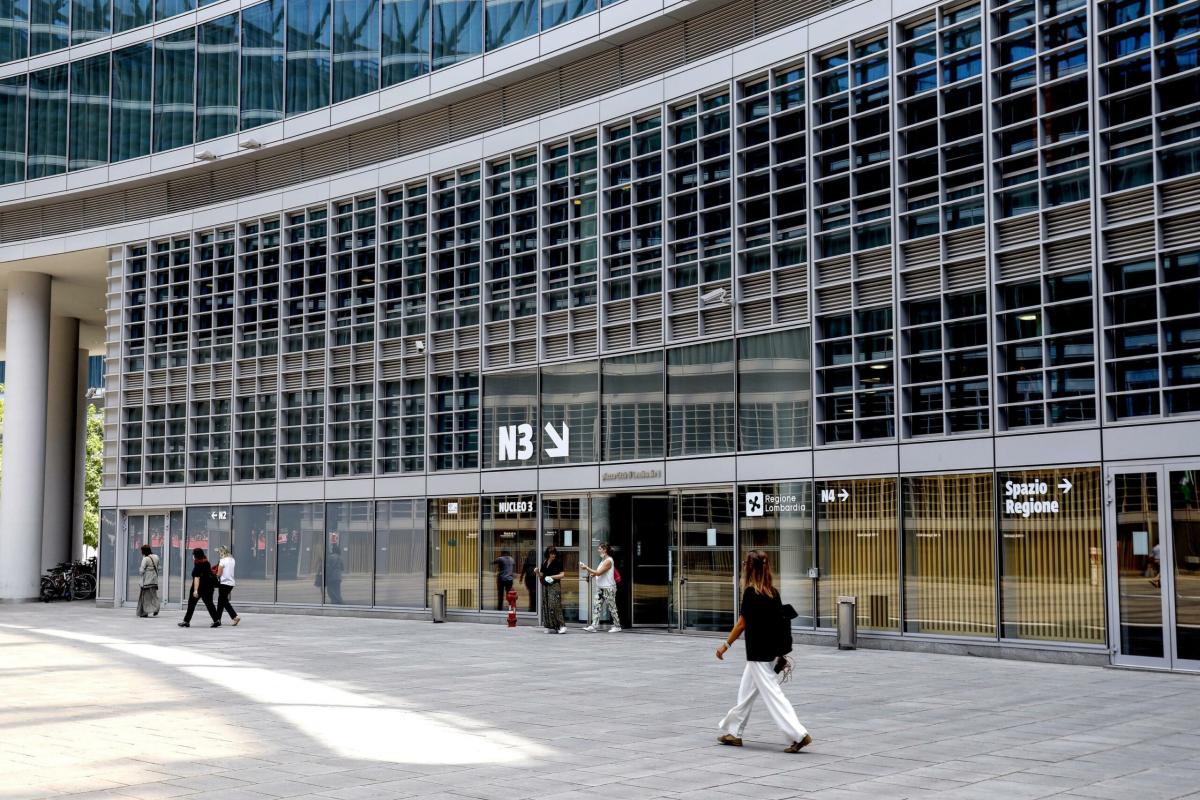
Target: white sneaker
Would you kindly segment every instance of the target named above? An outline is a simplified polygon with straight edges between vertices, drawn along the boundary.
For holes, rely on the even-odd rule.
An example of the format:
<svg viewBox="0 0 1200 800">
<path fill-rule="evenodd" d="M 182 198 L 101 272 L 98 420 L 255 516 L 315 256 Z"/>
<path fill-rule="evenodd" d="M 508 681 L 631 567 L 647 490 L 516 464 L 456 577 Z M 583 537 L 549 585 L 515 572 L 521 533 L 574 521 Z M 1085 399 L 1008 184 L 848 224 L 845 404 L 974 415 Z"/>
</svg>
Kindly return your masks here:
<svg viewBox="0 0 1200 800">
<path fill-rule="evenodd" d="M 610 628 L 608 632 L 611 633 L 619 632 L 623 629 L 619 626 L 614 626 Z"/>
<path fill-rule="evenodd" d="M 558 629 L 557 633 L 562 634 L 566 634 L 568 630 L 565 626 L 563 626 Z"/>
<path fill-rule="evenodd" d="M 543 634 L 547 634 L 556 633 L 553 629 L 543 628 L 542 627 L 541 631 Z"/>
<path fill-rule="evenodd" d="M 582 630 L 589 632 L 597 632 L 597 629 L 595 625 L 590 625 L 586 627 Z"/>
</svg>

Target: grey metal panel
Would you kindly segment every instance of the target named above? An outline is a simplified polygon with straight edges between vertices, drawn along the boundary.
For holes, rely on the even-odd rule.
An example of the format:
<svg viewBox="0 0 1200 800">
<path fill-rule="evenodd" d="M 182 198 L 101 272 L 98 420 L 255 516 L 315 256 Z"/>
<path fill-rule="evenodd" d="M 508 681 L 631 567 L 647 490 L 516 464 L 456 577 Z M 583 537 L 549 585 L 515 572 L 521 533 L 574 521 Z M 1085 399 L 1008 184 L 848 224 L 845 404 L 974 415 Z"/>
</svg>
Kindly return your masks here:
<svg viewBox="0 0 1200 800">
<path fill-rule="evenodd" d="M 607 464 L 600 467 L 600 486 L 605 488 L 616 487 L 657 486 L 665 485 L 665 461 L 652 461 L 630 462 Z"/>
<path fill-rule="evenodd" d="M 372 478 L 359 479 L 325 481 L 325 495 L 327 499 L 358 498 L 371 498 L 374 493 L 374 482 Z"/>
<path fill-rule="evenodd" d="M 596 466 L 569 466 L 563 467 L 542 468 L 538 472 L 540 490 L 547 491 L 570 489 L 591 489 L 600 486 L 599 475 L 600 469 Z"/>
<path fill-rule="evenodd" d="M 142 493 L 140 489 L 119 489 L 117 493 L 116 505 L 123 508 L 134 507 L 142 506 Z"/>
<path fill-rule="evenodd" d="M 1103 453 L 1106 461 L 1132 459 L 1200 456 L 1200 421 L 1177 421 L 1173 422 L 1131 426 L 1107 427 L 1102 431 Z"/>
<path fill-rule="evenodd" d="M 237 503 L 242 502 L 271 502 L 277 500 L 276 483 L 247 483 L 232 485 L 231 502 Z"/>
<path fill-rule="evenodd" d="M 814 454 L 814 474 L 819 477 L 836 476 L 890 474 L 899 472 L 899 453 L 897 445 L 888 445 L 874 446 L 861 445 L 851 448 L 817 450 Z"/>
<path fill-rule="evenodd" d="M 427 495 L 432 496 L 466 494 L 475 494 L 480 492 L 480 473 L 454 473 L 430 475 L 427 479 Z"/>
<path fill-rule="evenodd" d="M 1098 429 L 1045 432 L 1026 435 L 998 436 L 995 440 L 995 463 L 997 468 L 1008 467 L 1088 462 L 1099 461 L 1101 457 L 1100 433 Z"/>
<path fill-rule="evenodd" d="M 228 503 L 231 499 L 231 487 L 227 484 L 225 485 L 191 486 L 186 491 L 186 504 Z"/>
<path fill-rule="evenodd" d="M 732 456 L 672 460 L 666 461 L 666 483 L 671 484 L 727 483 L 736 480 L 736 458 Z"/>
<path fill-rule="evenodd" d="M 104 490 L 99 493 L 99 507 L 104 508 L 116 508 L 119 504 L 118 491 L 114 490 Z"/>
<path fill-rule="evenodd" d="M 375 497 L 403 497 L 422 496 L 426 494 L 426 478 L 422 476 L 412 476 L 379 478 L 375 479 Z"/>
<path fill-rule="evenodd" d="M 302 482 L 285 482 L 277 484 L 277 497 L 279 501 L 301 501 L 322 500 L 325 496 L 325 483 L 321 481 L 306 481 Z"/>
<path fill-rule="evenodd" d="M 813 455 L 811 451 L 767 453 L 737 456 L 736 476 L 739 481 L 772 481 L 796 478 L 810 478 L 813 473 Z"/>
<path fill-rule="evenodd" d="M 990 469 L 993 465 L 993 450 L 991 437 L 982 438 L 902 444 L 899 449 L 899 464 L 901 472 L 933 472 L 966 471 L 977 469 Z"/>
<path fill-rule="evenodd" d="M 177 488 L 146 489 L 142 491 L 141 505 L 151 507 L 181 505 L 185 504 L 185 488 Z"/>
<path fill-rule="evenodd" d="M 485 493 L 504 492 L 536 492 L 538 488 L 538 471 L 534 469 L 489 471 L 483 472 L 481 478 L 481 491 Z"/>
</svg>

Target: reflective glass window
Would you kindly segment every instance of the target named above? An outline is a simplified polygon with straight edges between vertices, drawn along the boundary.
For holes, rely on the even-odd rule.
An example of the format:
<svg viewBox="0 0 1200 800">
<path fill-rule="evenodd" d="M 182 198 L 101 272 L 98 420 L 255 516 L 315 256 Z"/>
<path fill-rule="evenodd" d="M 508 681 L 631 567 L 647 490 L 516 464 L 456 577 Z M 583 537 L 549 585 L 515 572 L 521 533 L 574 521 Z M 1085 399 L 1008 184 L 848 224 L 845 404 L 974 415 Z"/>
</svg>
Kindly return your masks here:
<svg viewBox="0 0 1200 800">
<path fill-rule="evenodd" d="M 482 20 L 483 0 L 432 0 L 433 26 L 432 68 L 436 70 L 480 54 L 483 42 Z"/>
<path fill-rule="evenodd" d="M 113 0 L 113 32 L 120 32 L 148 24 L 152 21 L 153 13 L 153 0 Z"/>
<path fill-rule="evenodd" d="M 112 96 L 110 161 L 117 162 L 146 155 L 150 153 L 153 87 L 152 80 L 153 51 L 151 43 L 147 42 L 114 51 L 112 58 Z"/>
<path fill-rule="evenodd" d="M 329 502 L 326 507 L 326 548 L 323 578 L 326 605 L 370 606 L 372 601 L 374 508 L 371 501 Z"/>
<path fill-rule="evenodd" d="M 375 519 L 374 604 L 378 606 L 413 607 L 425 607 L 426 520 L 426 500 L 420 499 L 377 501 Z"/>
<path fill-rule="evenodd" d="M 29 55 L 34 56 L 67 47 L 69 43 L 69 30 L 70 0 L 30 0 L 29 13 L 30 24 Z"/>
<path fill-rule="evenodd" d="M 548 29 L 563 24 L 583 15 L 596 10 L 596 0 L 542 0 L 542 29 Z"/>
<path fill-rule="evenodd" d="M 280 603 L 321 604 L 323 591 L 324 519 L 324 503 L 298 503 L 294 504 L 281 504 L 278 509 L 277 558 L 277 598 Z"/>
<path fill-rule="evenodd" d="M 0 64 L 13 60 L 28 57 L 29 17 L 29 0 L 0 0 Z"/>
<path fill-rule="evenodd" d="M 538 11 L 537 0 L 487 0 L 486 15 L 487 24 L 486 39 L 486 49 L 492 50 L 534 35 L 538 32 Z"/>
<path fill-rule="evenodd" d="M 997 502 L 1000 514 L 1001 552 L 1001 617 L 1003 638 L 1103 643 L 1105 639 L 1104 576 L 1101 535 L 1101 486 L 1099 468 L 1084 467 L 997 473 Z"/>
<path fill-rule="evenodd" d="M 669 455 L 676 456 L 732 452 L 735 446 L 735 402 L 736 380 L 733 359 L 733 343 L 728 339 L 668 350 L 667 390 L 669 433 Z"/>
<path fill-rule="evenodd" d="M 97 599 L 113 599 L 115 587 L 115 573 L 114 562 L 117 551 L 117 511 L 113 509 L 102 509 L 100 513 L 100 524 L 98 550 L 98 578 Z"/>
<path fill-rule="evenodd" d="M 803 328 L 738 339 L 738 415 L 739 449 L 744 451 L 804 447 L 810 445 L 811 397 L 810 329 Z"/>
<path fill-rule="evenodd" d="M 35 179 L 60 174 L 67 169 L 68 65 L 63 64 L 30 74 L 29 94 L 27 179 Z"/>
<path fill-rule="evenodd" d="M 28 80 L 24 74 L 0 80 L 0 185 L 24 180 L 25 176 L 26 117 L 28 97 Z"/>
<path fill-rule="evenodd" d="M 74 170 L 104 165 L 108 162 L 109 140 L 109 54 L 105 54 L 71 63 L 70 102 L 69 169 Z"/>
<path fill-rule="evenodd" d="M 379 86 L 380 58 L 380 17 L 379 0 L 334 0 L 333 77 L 333 102 L 339 102 L 377 90 Z"/>
<path fill-rule="evenodd" d="M 663 400 L 663 354 L 659 350 L 606 359 L 602 363 L 602 458 L 606 461 L 664 457 Z"/>
<path fill-rule="evenodd" d="M 815 627 L 815 613 L 812 583 L 807 573 L 815 564 L 813 525 L 812 483 L 807 481 L 780 483 L 749 484 L 739 487 L 739 539 L 742 560 L 750 550 L 764 550 L 767 554 L 784 602 L 792 604 L 798 613 L 793 626 Z"/>
<path fill-rule="evenodd" d="M 236 590 L 234 599 L 239 601 L 272 603 L 275 599 L 276 548 L 277 536 L 274 504 L 237 506 L 232 509 L 233 554 L 236 561 Z"/>
<path fill-rule="evenodd" d="M 538 462 L 537 401 L 537 372 L 529 370 L 484 375 L 482 451 L 483 468 L 535 466 Z"/>
<path fill-rule="evenodd" d="M 182 579 L 179 591 L 179 599 L 185 602 L 192 583 L 190 576 L 194 565 L 193 550 L 197 548 L 203 549 L 211 565 L 216 565 L 219 560 L 217 549 L 222 546 L 229 547 L 231 543 L 231 521 L 228 506 L 199 506 L 186 509 L 185 536 L 176 541 L 172 535 L 172 558 L 178 566 Z M 216 599 L 214 592 L 214 604 Z"/>
<path fill-rule="evenodd" d="M 447 592 L 447 609 L 478 610 L 480 505 L 478 497 L 453 497 L 449 498 L 432 498 L 428 500 L 429 519 L 428 590 L 430 594 L 440 591 Z"/>
<path fill-rule="evenodd" d="M 237 14 L 231 14 L 199 26 L 197 49 L 196 125 L 196 140 L 203 141 L 237 132 L 238 122 L 239 25 Z"/>
<path fill-rule="evenodd" d="M 193 143 L 195 55 L 195 28 L 189 28 L 155 39 L 153 151 L 158 152 L 188 145 Z"/>
<path fill-rule="evenodd" d="M 77 44 L 93 40 L 109 34 L 111 17 L 109 0 L 72 0 L 71 35 L 72 44 Z"/>
<path fill-rule="evenodd" d="M 857 624 L 862 629 L 898 631 L 900 626 L 897 487 L 895 478 L 870 479 L 817 482 L 814 492 L 816 507 L 818 557 L 821 577 L 818 616 L 820 627 L 833 627 L 837 596 L 857 596 Z"/>
<path fill-rule="evenodd" d="M 482 559 L 482 610 L 507 610 L 507 591 L 517 589 L 517 609 L 524 610 L 527 600 L 521 597 L 524 587 L 521 583 L 522 558 L 538 547 L 537 524 L 537 499 L 535 495 L 503 495 L 484 497 L 482 501 Z"/>
<path fill-rule="evenodd" d="M 240 99 L 241 129 L 246 130 L 283 119 L 284 43 L 283 17 L 284 13 L 284 0 L 271 0 L 243 10 L 241 14 L 242 42 Z"/>
<path fill-rule="evenodd" d="M 382 83 L 386 87 L 430 72 L 430 0 L 382 0 Z"/>
<path fill-rule="evenodd" d="M 155 19 L 160 20 L 195 9 L 195 0 L 155 0 Z"/>
<path fill-rule="evenodd" d="M 287 0 L 287 29 L 286 112 L 289 116 L 328 106 L 330 93 L 331 0 Z"/>
<path fill-rule="evenodd" d="M 588 463 L 597 461 L 596 441 L 598 413 L 598 387 L 597 362 L 590 361 L 570 364 L 550 365 L 542 368 L 541 377 L 540 457 L 543 464 L 575 463 Z M 558 436 L 557 440 L 547 432 L 546 426 L 553 428 Z M 560 454 L 565 443 L 567 453 Z"/>
</svg>

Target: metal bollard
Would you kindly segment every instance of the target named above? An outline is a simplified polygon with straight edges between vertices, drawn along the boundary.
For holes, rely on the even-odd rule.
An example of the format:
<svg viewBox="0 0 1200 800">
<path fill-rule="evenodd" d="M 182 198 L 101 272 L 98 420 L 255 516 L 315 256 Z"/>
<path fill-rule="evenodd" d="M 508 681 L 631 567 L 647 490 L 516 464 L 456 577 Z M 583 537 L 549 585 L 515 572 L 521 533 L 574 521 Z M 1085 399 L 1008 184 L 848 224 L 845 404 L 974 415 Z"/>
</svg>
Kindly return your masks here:
<svg viewBox="0 0 1200 800">
<path fill-rule="evenodd" d="M 447 591 L 438 591 L 431 594 L 431 603 L 432 621 L 435 623 L 444 623 L 446 619 Z"/>
<path fill-rule="evenodd" d="M 857 646 L 857 623 L 856 614 L 857 598 L 853 596 L 839 596 L 837 602 L 837 646 L 839 650 L 854 650 Z"/>
</svg>

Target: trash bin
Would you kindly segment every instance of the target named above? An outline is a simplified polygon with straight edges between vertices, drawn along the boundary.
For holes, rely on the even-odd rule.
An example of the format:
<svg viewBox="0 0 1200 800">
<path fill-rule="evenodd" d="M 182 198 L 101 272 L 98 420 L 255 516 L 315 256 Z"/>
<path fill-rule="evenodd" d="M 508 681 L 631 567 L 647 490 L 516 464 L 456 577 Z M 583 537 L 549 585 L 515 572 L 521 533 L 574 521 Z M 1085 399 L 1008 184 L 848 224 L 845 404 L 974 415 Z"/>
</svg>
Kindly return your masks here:
<svg viewBox="0 0 1200 800">
<path fill-rule="evenodd" d="M 443 623 L 446 619 L 446 613 L 447 591 L 439 591 L 432 593 L 431 598 L 432 621 L 435 623 Z"/>
<path fill-rule="evenodd" d="M 837 602 L 837 646 L 839 650 L 852 650 L 857 648 L 857 627 L 856 614 L 857 598 L 853 596 L 839 596 Z"/>
</svg>

